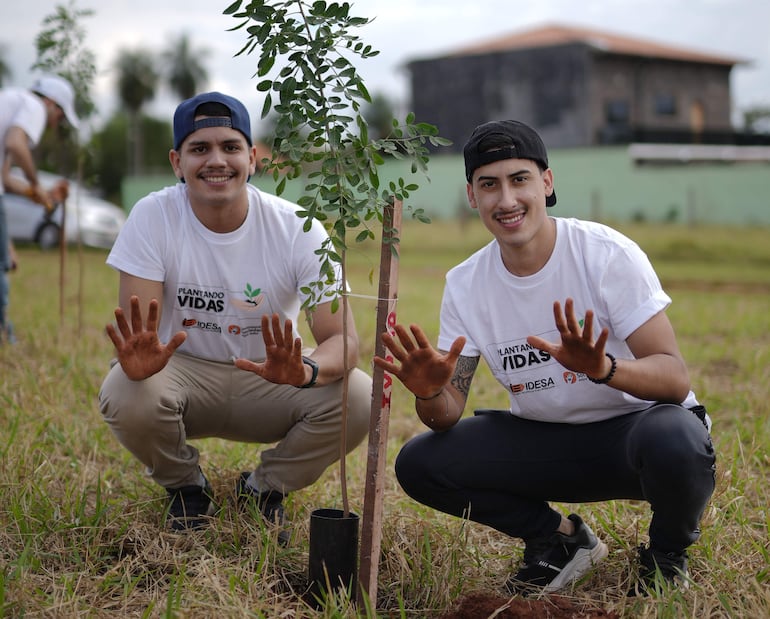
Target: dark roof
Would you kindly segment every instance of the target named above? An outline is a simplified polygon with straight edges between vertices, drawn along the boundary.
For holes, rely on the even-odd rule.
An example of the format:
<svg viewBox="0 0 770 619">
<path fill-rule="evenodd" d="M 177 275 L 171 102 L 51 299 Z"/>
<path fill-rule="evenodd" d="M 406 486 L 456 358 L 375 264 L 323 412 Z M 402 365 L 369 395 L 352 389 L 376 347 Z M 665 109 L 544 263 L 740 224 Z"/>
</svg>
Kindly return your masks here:
<svg viewBox="0 0 770 619">
<path fill-rule="evenodd" d="M 748 60 L 728 57 L 707 52 L 669 45 L 664 43 L 641 39 L 594 29 L 556 24 L 548 24 L 538 28 L 510 33 L 510 34 L 488 39 L 449 52 L 444 56 L 461 56 L 478 55 L 518 49 L 548 47 L 573 43 L 582 43 L 602 52 L 643 57 L 732 66 L 738 64 L 747 64 Z"/>
</svg>

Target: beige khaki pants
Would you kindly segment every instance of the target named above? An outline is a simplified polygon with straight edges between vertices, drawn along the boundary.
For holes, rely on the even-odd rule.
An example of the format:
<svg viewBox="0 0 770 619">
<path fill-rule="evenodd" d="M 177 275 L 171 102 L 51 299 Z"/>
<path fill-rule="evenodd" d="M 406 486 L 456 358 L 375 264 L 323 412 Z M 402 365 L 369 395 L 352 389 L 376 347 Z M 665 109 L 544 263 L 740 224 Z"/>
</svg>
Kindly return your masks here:
<svg viewBox="0 0 770 619">
<path fill-rule="evenodd" d="M 342 381 L 319 387 L 301 389 L 286 385 L 276 385 L 231 364 L 208 361 L 176 352 L 161 372 L 141 382 L 127 379 L 119 363 L 115 363 L 102 385 L 99 395 L 100 411 L 118 441 L 143 464 L 154 481 L 167 489 L 200 483 L 199 452 L 187 440 L 213 437 L 242 442 L 276 444 L 261 452 L 261 462 L 254 472 L 260 487 L 285 493 L 308 486 L 316 481 L 328 466 L 339 459 L 339 442 L 341 427 Z M 350 373 L 348 396 L 347 452 L 356 447 L 367 435 L 371 406 L 372 380 L 365 372 L 357 369 Z"/>
</svg>

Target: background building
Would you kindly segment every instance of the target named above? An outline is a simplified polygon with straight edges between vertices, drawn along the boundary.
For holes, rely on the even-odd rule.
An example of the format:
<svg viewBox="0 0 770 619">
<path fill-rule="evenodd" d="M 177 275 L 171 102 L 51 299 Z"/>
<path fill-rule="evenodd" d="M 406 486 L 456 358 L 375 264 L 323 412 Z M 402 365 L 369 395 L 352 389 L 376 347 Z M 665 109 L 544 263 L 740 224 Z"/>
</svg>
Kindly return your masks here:
<svg viewBox="0 0 770 619">
<path fill-rule="evenodd" d="M 408 66 L 411 77 L 412 108 L 417 118 L 437 125 L 441 135 L 453 140 L 457 152 L 475 126 L 485 121 L 504 118 L 516 118 L 536 128 L 549 148 L 586 146 L 638 142 L 724 144 L 745 143 L 763 136 L 745 136 L 733 130 L 731 119 L 730 73 L 734 66 L 747 61 L 584 28 L 550 25 L 485 41 L 444 56 L 411 61 Z"/>
</svg>

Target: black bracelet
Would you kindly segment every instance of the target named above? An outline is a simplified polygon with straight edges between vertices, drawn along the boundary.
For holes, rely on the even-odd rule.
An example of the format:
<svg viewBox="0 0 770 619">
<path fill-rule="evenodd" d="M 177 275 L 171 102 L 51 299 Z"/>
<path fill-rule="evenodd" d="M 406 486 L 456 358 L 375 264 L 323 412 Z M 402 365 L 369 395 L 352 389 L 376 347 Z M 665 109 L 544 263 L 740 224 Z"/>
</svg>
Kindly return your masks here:
<svg viewBox="0 0 770 619">
<path fill-rule="evenodd" d="M 607 352 L 606 355 L 611 361 L 611 367 L 609 373 L 603 378 L 599 379 L 595 379 L 588 376 L 587 377 L 592 383 L 597 384 L 608 384 L 613 377 L 615 373 L 617 368 L 617 364 L 616 359 L 611 353 Z"/>
<path fill-rule="evenodd" d="M 313 360 L 308 357 L 304 356 L 302 358 L 303 363 L 311 367 L 311 378 L 309 382 L 303 385 L 299 386 L 299 388 L 309 388 L 313 387 L 316 383 L 318 375 L 319 369 L 318 364 Z"/>
</svg>

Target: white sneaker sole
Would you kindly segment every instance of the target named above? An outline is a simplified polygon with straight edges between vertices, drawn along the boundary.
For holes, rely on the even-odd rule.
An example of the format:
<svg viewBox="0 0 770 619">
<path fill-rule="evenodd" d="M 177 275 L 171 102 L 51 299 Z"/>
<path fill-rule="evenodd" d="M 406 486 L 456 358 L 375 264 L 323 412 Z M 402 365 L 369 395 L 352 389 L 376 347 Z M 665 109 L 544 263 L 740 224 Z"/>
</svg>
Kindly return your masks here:
<svg viewBox="0 0 770 619">
<path fill-rule="evenodd" d="M 575 556 L 548 585 L 544 587 L 543 592 L 548 593 L 554 592 L 565 587 L 582 576 L 600 561 L 608 555 L 608 549 L 605 543 L 597 538 L 597 544 L 591 549 L 586 548 L 578 550 Z"/>
</svg>

